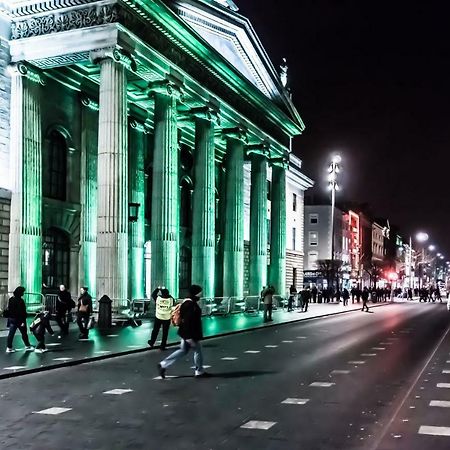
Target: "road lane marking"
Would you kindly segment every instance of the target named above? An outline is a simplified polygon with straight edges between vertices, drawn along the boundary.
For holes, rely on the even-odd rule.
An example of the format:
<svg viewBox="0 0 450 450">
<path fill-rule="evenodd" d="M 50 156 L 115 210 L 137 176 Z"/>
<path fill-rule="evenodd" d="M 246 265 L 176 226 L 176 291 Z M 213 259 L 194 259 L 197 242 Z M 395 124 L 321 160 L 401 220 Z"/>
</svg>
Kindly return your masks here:
<svg viewBox="0 0 450 450">
<path fill-rule="evenodd" d="M 52 415 L 58 415 L 72 410 L 72 408 L 64 408 L 56 407 L 52 407 L 39 411 L 34 411 L 33 414 Z"/>
<path fill-rule="evenodd" d="M 252 420 L 242 425 L 240 428 L 247 429 L 270 430 L 268 429 L 272 428 L 276 423 L 277 422 L 261 421 Z"/>
<path fill-rule="evenodd" d="M 421 426 L 419 429 L 418 433 L 421 434 L 439 436 L 450 436 L 450 427 L 446 427 L 428 426 Z"/>
<path fill-rule="evenodd" d="M 295 341 L 289 340 L 283 340 L 282 343 L 292 343 Z"/>
<path fill-rule="evenodd" d="M 296 339 L 307 339 L 307 337 L 305 336 L 297 336 Z"/>
<path fill-rule="evenodd" d="M 378 355 L 375 353 L 362 353 L 361 356 L 366 357 L 373 357 Z"/>
<path fill-rule="evenodd" d="M 175 376 L 165 375 L 165 379 L 174 379 L 179 377 L 177 376 Z M 164 379 L 160 376 L 156 377 L 154 377 L 153 380 L 162 380 Z"/>
<path fill-rule="evenodd" d="M 112 395 L 124 395 L 122 394 L 133 392 L 133 390 L 131 389 L 115 389 L 111 390 L 103 392 L 103 394 Z"/>
<path fill-rule="evenodd" d="M 437 386 L 437 388 L 441 388 L 450 389 L 450 383 L 438 383 Z"/>
<path fill-rule="evenodd" d="M 224 357 L 222 358 L 221 359 L 221 360 L 228 361 L 233 361 L 239 359 L 236 357 Z"/>
<path fill-rule="evenodd" d="M 256 354 L 260 353 L 259 349 L 258 351 L 256 350 L 248 350 L 243 353 L 250 354 Z"/>
<path fill-rule="evenodd" d="M 314 382 L 309 385 L 311 387 L 326 387 L 326 388 L 334 386 L 337 383 L 327 382 Z"/>
<path fill-rule="evenodd" d="M 439 407 L 450 408 L 450 401 L 432 400 L 431 402 L 430 400 L 429 406 Z"/>
<path fill-rule="evenodd" d="M 309 399 L 292 398 L 288 398 L 281 402 L 282 404 L 301 405 L 305 405 L 308 401 L 309 403 Z"/>
<path fill-rule="evenodd" d="M 450 374 L 450 370 L 442 370 L 442 373 L 445 374 Z"/>
<path fill-rule="evenodd" d="M 382 351 L 387 349 L 384 347 L 372 347 L 372 350 Z"/>
<path fill-rule="evenodd" d="M 334 370 L 330 373 L 333 374 L 348 374 L 352 372 L 349 370 Z"/>
<path fill-rule="evenodd" d="M 279 346 L 277 345 L 265 345 L 265 348 L 276 348 Z"/>
<path fill-rule="evenodd" d="M 365 361 L 348 361 L 348 364 L 356 365 L 360 365 L 365 364 Z"/>
</svg>

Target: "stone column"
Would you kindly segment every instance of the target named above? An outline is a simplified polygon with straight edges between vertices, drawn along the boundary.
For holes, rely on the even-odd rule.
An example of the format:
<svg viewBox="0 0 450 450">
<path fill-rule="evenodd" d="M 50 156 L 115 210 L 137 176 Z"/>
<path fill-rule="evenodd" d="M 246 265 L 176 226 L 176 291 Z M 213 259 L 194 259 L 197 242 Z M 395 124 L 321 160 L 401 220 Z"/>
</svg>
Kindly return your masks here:
<svg viewBox="0 0 450 450">
<path fill-rule="evenodd" d="M 270 269 L 270 276 L 269 283 L 275 287 L 276 294 L 283 296 L 286 294 L 285 268 L 286 260 L 286 169 L 284 165 L 273 165 L 272 170 L 272 190 L 271 213 L 271 241 L 270 252 L 271 256 Z"/>
<path fill-rule="evenodd" d="M 177 297 L 179 288 L 179 189 L 178 170 L 179 158 L 177 128 L 177 103 L 181 95 L 181 87 L 173 82 L 166 80 L 160 82 L 152 83 L 149 87 L 154 96 L 155 101 L 154 124 L 153 185 L 152 194 L 151 231 L 151 249 L 152 253 L 151 260 L 151 278 L 153 286 L 164 286 L 169 289 L 172 296 Z"/>
<path fill-rule="evenodd" d="M 96 279 L 97 249 L 97 188 L 98 118 L 99 104 L 85 96 L 81 96 L 82 112 L 81 161 L 81 183 L 80 187 L 81 197 L 80 245 L 79 262 L 79 287 L 87 286 L 94 297 L 97 291 Z"/>
<path fill-rule="evenodd" d="M 249 287 L 250 295 L 259 295 L 262 289 L 267 283 L 267 248 L 268 244 L 267 213 L 267 166 L 266 157 L 262 151 L 260 151 L 265 147 L 261 146 L 261 150 L 250 154 L 251 168 L 250 223 L 250 276 Z"/>
<path fill-rule="evenodd" d="M 129 293 L 131 299 L 140 299 L 144 298 L 144 290 L 145 286 L 144 277 L 144 255 L 145 233 L 145 174 L 144 169 L 145 155 L 147 144 L 147 131 L 144 125 L 133 119 L 130 121 L 129 150 L 129 201 L 137 206 L 137 216 L 136 221 L 131 221 L 129 225 Z"/>
<path fill-rule="evenodd" d="M 203 296 L 210 298 L 215 296 L 215 158 L 214 131 L 217 114 L 208 108 L 195 113 L 195 155 L 193 205 L 192 258 L 192 283 L 202 286 L 203 290 Z"/>
<path fill-rule="evenodd" d="M 42 285 L 42 144 L 41 117 L 39 91 L 44 82 L 40 75 L 24 64 L 20 63 L 11 68 L 11 134 L 10 138 L 11 166 L 13 173 L 13 182 L 11 202 L 11 220 L 9 242 L 9 274 L 8 285 L 10 292 L 20 285 L 23 285 L 28 293 L 41 293 Z M 30 296 L 25 299 L 30 303 L 40 302 L 39 296 Z"/>
<path fill-rule="evenodd" d="M 98 219 L 97 252 L 97 299 L 106 294 L 113 299 L 125 300 L 128 295 L 128 165 L 127 147 L 128 143 L 127 134 L 128 129 L 127 116 L 127 84 L 126 69 L 122 63 L 122 56 L 116 49 L 111 52 L 100 51 L 92 58 L 100 64 L 98 164 Z"/>
<path fill-rule="evenodd" d="M 244 272 L 244 170 L 244 147 L 245 133 L 242 129 L 224 130 L 227 141 L 225 168 L 226 168 L 225 209 L 224 240 L 224 265 L 223 294 L 225 297 L 232 296 L 243 296 Z"/>
</svg>

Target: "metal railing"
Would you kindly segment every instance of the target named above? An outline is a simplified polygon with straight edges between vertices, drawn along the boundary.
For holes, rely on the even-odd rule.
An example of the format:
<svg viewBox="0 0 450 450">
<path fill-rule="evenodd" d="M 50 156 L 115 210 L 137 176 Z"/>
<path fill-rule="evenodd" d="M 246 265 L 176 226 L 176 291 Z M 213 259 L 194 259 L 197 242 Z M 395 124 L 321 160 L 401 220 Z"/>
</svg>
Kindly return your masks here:
<svg viewBox="0 0 450 450">
<path fill-rule="evenodd" d="M 30 293 L 26 292 L 23 296 L 26 305 L 26 309 L 28 313 L 33 313 L 44 309 L 45 305 L 45 298 L 43 294 L 37 293 Z M 7 307 L 8 305 L 9 298 L 13 296 L 12 292 L 0 294 L 0 309 L 2 313 Z"/>
</svg>

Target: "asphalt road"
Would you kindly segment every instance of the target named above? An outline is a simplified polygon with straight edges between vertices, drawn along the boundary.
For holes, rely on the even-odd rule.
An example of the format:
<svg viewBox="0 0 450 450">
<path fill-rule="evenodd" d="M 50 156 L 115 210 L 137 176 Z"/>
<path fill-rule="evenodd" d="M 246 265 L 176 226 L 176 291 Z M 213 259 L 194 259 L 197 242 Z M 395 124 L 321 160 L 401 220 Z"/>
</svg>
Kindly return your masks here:
<svg viewBox="0 0 450 450">
<path fill-rule="evenodd" d="M 366 449 L 437 450 L 450 448 L 449 415 L 445 405 L 450 405 L 450 384 L 449 328 L 449 315 L 444 305 L 408 303 L 377 308 L 371 313 L 357 312 L 213 339 L 205 342 L 205 364 L 210 365 L 211 378 L 194 380 L 191 359 L 182 361 L 168 369 L 168 375 L 177 378 L 157 379 L 156 365 L 162 356 L 159 350 L 8 379 L 0 381 L 0 448 L 49 450 L 72 449 L 118 450 L 133 449 L 262 449 L 303 449 L 307 450 L 344 449 Z M 262 421 L 265 429 L 241 428 L 254 425 L 249 421 Z"/>
</svg>

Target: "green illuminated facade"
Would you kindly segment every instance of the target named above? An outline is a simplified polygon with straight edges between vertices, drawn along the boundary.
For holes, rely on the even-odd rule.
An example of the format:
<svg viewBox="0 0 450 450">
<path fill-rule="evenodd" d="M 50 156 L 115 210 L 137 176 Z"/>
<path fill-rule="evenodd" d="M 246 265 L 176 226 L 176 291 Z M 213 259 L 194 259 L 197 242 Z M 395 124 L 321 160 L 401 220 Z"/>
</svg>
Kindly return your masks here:
<svg viewBox="0 0 450 450">
<path fill-rule="evenodd" d="M 227 0 L 81 0 L 48 2 L 32 0 L 33 8 L 13 0 L 10 6 L 0 6 L 0 68 L 9 86 L 9 101 L 0 104 L 1 112 L 10 118 L 7 137 L 8 169 L 0 187 L 11 191 L 10 226 L 8 241 L 8 290 L 22 283 L 29 292 L 51 291 L 63 282 L 74 292 L 81 286 L 88 286 L 95 298 L 105 294 L 117 300 L 146 297 L 156 285 L 167 286 L 174 296 L 183 296 L 191 282 L 202 285 L 205 297 L 257 295 L 269 281 L 282 296 L 290 283 L 301 284 L 303 252 L 300 243 L 302 232 L 302 209 L 292 211 L 299 216 L 288 218 L 293 196 L 299 196 L 299 206 L 303 205 L 303 191 L 313 184 L 299 172 L 300 162 L 290 171 L 291 140 L 305 129 L 284 81 L 273 67 L 248 20 L 240 15 L 234 2 Z M 39 10 L 39 17 L 29 12 Z"/>
</svg>

